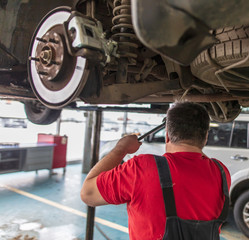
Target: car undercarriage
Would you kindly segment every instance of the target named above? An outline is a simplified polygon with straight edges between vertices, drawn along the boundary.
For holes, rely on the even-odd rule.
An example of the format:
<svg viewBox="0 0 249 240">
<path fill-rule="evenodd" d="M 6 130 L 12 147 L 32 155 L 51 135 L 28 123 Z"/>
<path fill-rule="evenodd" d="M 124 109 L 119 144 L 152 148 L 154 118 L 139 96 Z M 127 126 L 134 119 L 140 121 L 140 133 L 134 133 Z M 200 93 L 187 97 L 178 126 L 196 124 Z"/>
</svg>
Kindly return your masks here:
<svg viewBox="0 0 249 240">
<path fill-rule="evenodd" d="M 69 1 L 37 1 L 0 0 L 1 37 L 0 42 L 0 97 L 14 99 L 24 102 L 27 115 L 33 117 L 31 121 L 36 122 L 44 114 L 51 116 L 38 124 L 47 124 L 55 120 L 63 107 L 73 104 L 77 101 L 93 104 L 111 104 L 148 103 L 154 106 L 162 106 L 177 101 L 190 101 L 202 103 L 208 109 L 211 119 L 221 122 L 231 121 L 238 116 L 242 107 L 249 107 L 249 32 L 247 12 L 249 5 L 248 1 L 237 1 L 236 6 L 233 1 L 198 1 L 164 0 L 156 1 L 142 0 L 82 0 L 73 2 Z"/>
</svg>

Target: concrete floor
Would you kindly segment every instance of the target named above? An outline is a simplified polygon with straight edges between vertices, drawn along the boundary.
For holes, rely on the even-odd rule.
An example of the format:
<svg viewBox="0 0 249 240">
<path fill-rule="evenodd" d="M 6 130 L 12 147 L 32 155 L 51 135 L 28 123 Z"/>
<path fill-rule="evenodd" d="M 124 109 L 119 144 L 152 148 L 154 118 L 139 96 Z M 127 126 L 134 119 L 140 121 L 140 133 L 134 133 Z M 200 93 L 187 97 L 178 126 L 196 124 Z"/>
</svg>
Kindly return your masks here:
<svg viewBox="0 0 249 240">
<path fill-rule="evenodd" d="M 54 169 L 55 175 L 49 176 L 49 170 L 40 170 L 37 175 L 35 172 L 19 172 L 0 175 L 0 240 L 81 240 L 85 239 L 86 220 L 87 206 L 82 203 L 80 199 L 79 192 L 86 174 L 81 174 L 81 164 L 68 165 L 65 176 L 63 176 L 63 169 Z M 96 215 L 94 234 L 94 240 L 110 239 L 113 240 L 128 240 L 127 217 L 125 204 L 117 206 L 102 206 L 96 208 Z M 222 229 L 221 240 L 235 240 L 239 239 L 244 240 L 248 239 L 239 232 L 236 227 L 233 220 L 232 214 L 230 214 L 228 221 Z"/>
</svg>

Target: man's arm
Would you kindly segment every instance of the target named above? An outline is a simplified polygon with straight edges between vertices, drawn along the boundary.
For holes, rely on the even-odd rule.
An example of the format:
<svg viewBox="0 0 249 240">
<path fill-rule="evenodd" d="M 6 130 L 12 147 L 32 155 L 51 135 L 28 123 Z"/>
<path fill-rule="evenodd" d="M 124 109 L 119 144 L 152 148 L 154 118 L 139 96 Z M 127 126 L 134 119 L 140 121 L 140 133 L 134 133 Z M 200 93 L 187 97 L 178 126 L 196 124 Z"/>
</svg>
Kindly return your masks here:
<svg viewBox="0 0 249 240">
<path fill-rule="evenodd" d="M 108 204 L 103 198 L 98 190 L 96 181 L 99 174 L 105 171 L 111 170 L 112 169 L 120 164 L 126 154 L 136 152 L 139 148 L 142 142 L 138 142 L 137 137 L 136 135 L 129 135 L 119 140 L 115 147 L 100 161 L 94 166 L 88 174 L 83 184 L 81 191 L 81 198 L 83 202 L 90 206 L 96 206 Z"/>
</svg>

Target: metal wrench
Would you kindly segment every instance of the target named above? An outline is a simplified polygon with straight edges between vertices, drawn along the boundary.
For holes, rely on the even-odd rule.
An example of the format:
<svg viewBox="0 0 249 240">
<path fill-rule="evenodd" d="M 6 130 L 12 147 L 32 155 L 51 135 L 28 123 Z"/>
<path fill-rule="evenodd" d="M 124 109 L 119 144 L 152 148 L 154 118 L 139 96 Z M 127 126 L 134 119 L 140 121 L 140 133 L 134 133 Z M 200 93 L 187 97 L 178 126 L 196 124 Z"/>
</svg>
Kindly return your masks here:
<svg viewBox="0 0 249 240">
<path fill-rule="evenodd" d="M 159 130 L 165 127 L 166 117 L 163 119 L 163 123 L 159 125 L 151 130 L 144 134 L 139 137 L 138 136 L 138 141 L 139 141 L 143 139 L 147 136 L 157 131 L 158 130 Z"/>
</svg>

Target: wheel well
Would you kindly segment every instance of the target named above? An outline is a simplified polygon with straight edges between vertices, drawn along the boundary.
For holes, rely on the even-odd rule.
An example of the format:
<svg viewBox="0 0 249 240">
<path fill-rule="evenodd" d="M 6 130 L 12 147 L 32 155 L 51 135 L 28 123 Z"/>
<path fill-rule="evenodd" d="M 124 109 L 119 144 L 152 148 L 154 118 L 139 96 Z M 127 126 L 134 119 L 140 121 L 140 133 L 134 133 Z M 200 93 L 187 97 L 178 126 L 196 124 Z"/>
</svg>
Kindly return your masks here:
<svg viewBox="0 0 249 240">
<path fill-rule="evenodd" d="M 248 179 L 246 180 L 245 180 L 236 185 L 232 191 L 230 198 L 231 200 L 231 204 L 234 205 L 237 199 L 241 194 L 247 190 L 249 190 L 249 179 Z"/>
</svg>

